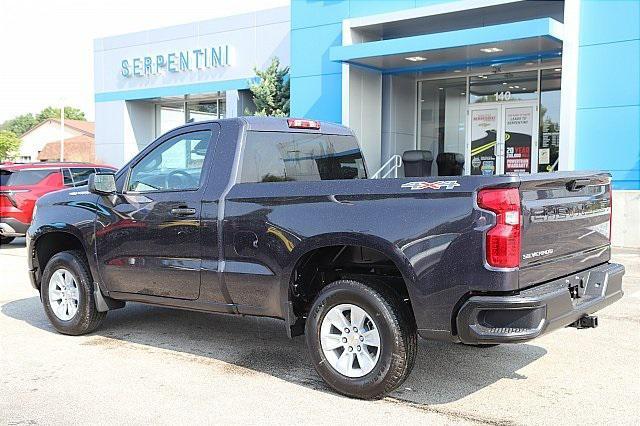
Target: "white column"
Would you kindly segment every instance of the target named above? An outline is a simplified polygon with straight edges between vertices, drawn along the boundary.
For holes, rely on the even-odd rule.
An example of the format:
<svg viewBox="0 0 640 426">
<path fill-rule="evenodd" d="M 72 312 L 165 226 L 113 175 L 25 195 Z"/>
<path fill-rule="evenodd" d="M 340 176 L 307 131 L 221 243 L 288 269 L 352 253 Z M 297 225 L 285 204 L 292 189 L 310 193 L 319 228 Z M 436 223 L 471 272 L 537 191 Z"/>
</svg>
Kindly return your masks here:
<svg viewBox="0 0 640 426">
<path fill-rule="evenodd" d="M 564 10 L 564 27 L 563 42 L 561 96 L 560 127 L 559 170 L 575 170 L 577 101 L 578 79 L 579 36 L 580 20 L 580 0 L 566 0 Z"/>
<path fill-rule="evenodd" d="M 241 102 L 240 102 L 238 90 L 229 90 L 225 92 L 226 102 L 226 113 L 225 118 L 231 118 L 240 116 L 244 115 L 244 111 L 240 110 L 239 112 L 239 108 L 242 108 Z"/>
</svg>

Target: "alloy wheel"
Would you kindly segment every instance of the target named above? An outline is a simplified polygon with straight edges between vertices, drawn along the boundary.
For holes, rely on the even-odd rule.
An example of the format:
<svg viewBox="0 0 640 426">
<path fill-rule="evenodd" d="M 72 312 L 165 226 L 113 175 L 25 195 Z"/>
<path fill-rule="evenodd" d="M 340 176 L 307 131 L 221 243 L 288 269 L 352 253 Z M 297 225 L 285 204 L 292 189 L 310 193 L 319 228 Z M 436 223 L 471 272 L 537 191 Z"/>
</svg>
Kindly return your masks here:
<svg viewBox="0 0 640 426">
<path fill-rule="evenodd" d="M 78 311 L 79 299 L 79 290 L 77 281 L 71 272 L 62 268 L 56 270 L 51 276 L 48 289 L 49 303 L 52 310 L 56 317 L 63 321 L 67 321 L 73 318 Z"/>
<path fill-rule="evenodd" d="M 323 319 L 320 331 L 320 337 L 322 350 L 328 362 L 336 371 L 345 376 L 353 378 L 363 377 L 374 369 L 380 356 L 381 346 L 379 330 L 372 318 L 365 310 L 355 304 L 340 304 L 330 309 Z"/>
</svg>

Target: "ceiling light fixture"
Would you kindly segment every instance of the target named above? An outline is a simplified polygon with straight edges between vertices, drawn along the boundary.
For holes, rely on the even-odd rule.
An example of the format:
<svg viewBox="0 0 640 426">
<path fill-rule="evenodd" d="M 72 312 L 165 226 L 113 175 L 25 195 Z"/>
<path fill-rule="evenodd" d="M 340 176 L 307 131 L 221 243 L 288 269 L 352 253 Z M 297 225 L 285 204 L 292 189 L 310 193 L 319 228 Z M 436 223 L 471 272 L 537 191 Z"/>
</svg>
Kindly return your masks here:
<svg viewBox="0 0 640 426">
<path fill-rule="evenodd" d="M 554 71 L 559 72 L 561 71 L 561 68 L 555 68 Z"/>
<path fill-rule="evenodd" d="M 501 52 L 504 50 L 496 47 L 488 47 L 490 48 L 485 48 L 479 49 L 483 52 L 488 53 L 494 53 Z"/>
<path fill-rule="evenodd" d="M 427 59 L 426 57 L 418 56 L 412 56 L 410 57 L 406 57 L 405 59 L 412 62 L 416 62 L 428 60 Z"/>
</svg>

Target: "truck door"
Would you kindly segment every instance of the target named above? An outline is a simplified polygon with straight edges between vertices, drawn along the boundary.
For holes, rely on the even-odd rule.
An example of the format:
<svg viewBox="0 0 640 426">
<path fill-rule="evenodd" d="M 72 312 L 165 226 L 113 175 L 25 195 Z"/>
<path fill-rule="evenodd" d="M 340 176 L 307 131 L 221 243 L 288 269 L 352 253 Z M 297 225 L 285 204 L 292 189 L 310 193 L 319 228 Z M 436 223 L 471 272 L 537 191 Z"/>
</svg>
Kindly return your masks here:
<svg viewBox="0 0 640 426">
<path fill-rule="evenodd" d="M 96 249 L 101 278 L 109 291 L 194 300 L 199 297 L 202 261 L 201 252 L 201 206 L 207 174 L 220 129 L 218 123 L 208 123 L 175 130 L 165 135 L 130 166 L 121 191 L 114 197 L 101 197 L 99 204 L 100 215 L 96 225 Z"/>
</svg>

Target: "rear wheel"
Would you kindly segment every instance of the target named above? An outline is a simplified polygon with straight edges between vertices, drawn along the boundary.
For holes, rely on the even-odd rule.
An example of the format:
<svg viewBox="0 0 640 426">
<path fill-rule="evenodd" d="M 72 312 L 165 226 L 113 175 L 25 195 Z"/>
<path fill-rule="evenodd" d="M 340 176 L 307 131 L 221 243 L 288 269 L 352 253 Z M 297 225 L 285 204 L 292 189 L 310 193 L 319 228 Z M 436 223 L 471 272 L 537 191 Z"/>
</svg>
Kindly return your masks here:
<svg viewBox="0 0 640 426">
<path fill-rule="evenodd" d="M 8 244 L 12 242 L 15 238 L 16 237 L 6 237 L 2 236 L 4 237 L 0 237 L 0 244 Z"/>
<path fill-rule="evenodd" d="M 395 389 L 405 380 L 413 366 L 416 352 L 416 330 L 405 305 L 383 286 L 373 284 L 369 286 L 359 282 L 347 280 L 341 280 L 330 284 L 321 291 L 314 303 L 306 323 L 306 339 L 316 370 L 326 383 L 341 394 L 364 399 L 380 398 Z"/>
<path fill-rule="evenodd" d="M 93 294 L 93 283 L 87 263 L 81 252 L 77 251 L 66 251 L 54 255 L 47 264 L 43 273 L 40 290 L 45 311 L 51 323 L 61 334 L 78 335 L 89 333 L 99 326 L 106 316 L 106 312 L 98 312 Z"/>
</svg>

